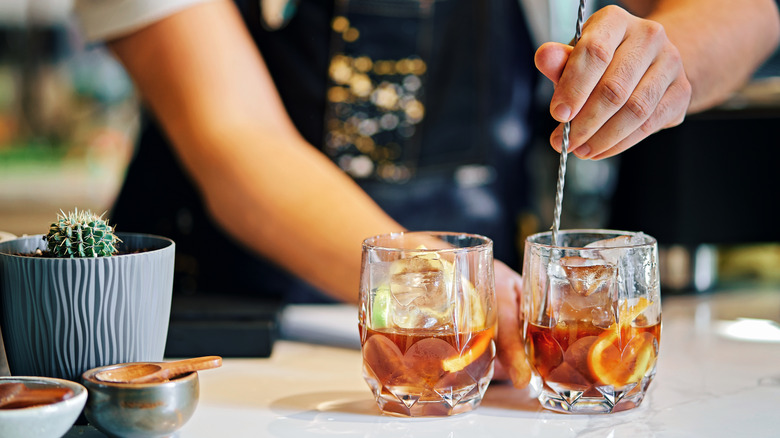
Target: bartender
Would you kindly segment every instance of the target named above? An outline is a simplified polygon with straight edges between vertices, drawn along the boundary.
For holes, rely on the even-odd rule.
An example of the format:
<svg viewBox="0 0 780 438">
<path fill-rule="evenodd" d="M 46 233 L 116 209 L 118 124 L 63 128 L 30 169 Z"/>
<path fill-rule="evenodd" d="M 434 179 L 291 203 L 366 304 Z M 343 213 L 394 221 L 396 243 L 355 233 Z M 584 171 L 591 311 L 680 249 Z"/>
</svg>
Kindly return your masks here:
<svg viewBox="0 0 780 438">
<path fill-rule="evenodd" d="M 780 17 L 775 0 L 690 0 L 627 1 L 595 11 L 588 19 L 576 48 L 555 42 L 538 46 L 539 13 L 564 3 L 576 11 L 577 2 L 496 0 L 381 1 L 189 0 L 76 0 L 76 10 L 89 40 L 106 40 L 135 82 L 147 108 L 138 149 L 111 218 L 123 229 L 167 235 L 177 241 L 177 291 L 265 294 L 294 302 L 334 300 L 353 302 L 357 299 L 361 241 L 368 236 L 406 229 L 454 230 L 486 234 L 495 241 L 496 284 L 499 306 L 499 360 L 517 387 L 525 386 L 529 377 L 518 326 L 517 216 L 529 203 L 527 150 L 538 122 L 534 110 L 537 70 L 555 84 L 548 111 L 557 122 L 571 121 L 570 151 L 581 159 L 602 159 L 622 152 L 652 133 L 681 123 L 686 115 L 716 105 L 746 81 L 776 47 L 780 33 Z M 549 135 L 552 147 L 560 150 L 561 126 Z"/>
</svg>

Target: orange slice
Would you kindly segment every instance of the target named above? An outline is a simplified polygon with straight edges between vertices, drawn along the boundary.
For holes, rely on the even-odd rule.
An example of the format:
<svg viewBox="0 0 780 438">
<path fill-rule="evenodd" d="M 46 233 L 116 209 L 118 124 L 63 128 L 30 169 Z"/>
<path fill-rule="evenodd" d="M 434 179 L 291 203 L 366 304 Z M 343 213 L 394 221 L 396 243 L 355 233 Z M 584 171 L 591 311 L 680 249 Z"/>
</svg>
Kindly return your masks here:
<svg viewBox="0 0 780 438">
<path fill-rule="evenodd" d="M 620 387 L 639 382 L 655 362 L 654 336 L 650 333 L 646 332 L 639 333 L 630 340 L 622 352 L 616 347 L 617 339 L 616 332 L 604 332 L 604 337 L 596 341 L 590 351 L 588 364 L 593 375 L 604 384 Z"/>
<path fill-rule="evenodd" d="M 588 354 L 588 365 L 592 375 L 604 384 L 619 387 L 638 382 L 655 363 L 655 338 L 651 333 L 642 332 L 632 336 L 631 323 L 649 306 L 649 302 L 644 298 L 640 298 L 636 305 L 630 308 L 624 303 L 620 308 L 620 329 L 615 323 L 599 335 L 597 340 L 592 345 Z M 631 336 L 629 341 L 621 351 L 618 337 L 618 329 L 625 336 Z"/>
<path fill-rule="evenodd" d="M 473 362 L 483 354 L 493 340 L 492 330 L 488 331 L 490 332 L 478 337 L 472 346 L 459 355 L 448 358 L 442 361 L 442 368 L 448 372 L 457 372 L 463 369 Z"/>
<path fill-rule="evenodd" d="M 623 350 L 621 357 L 621 363 L 623 366 L 623 380 L 624 384 L 639 382 L 655 362 L 655 356 L 654 337 L 651 333 L 645 332 L 641 332 L 632 338 Z"/>
<path fill-rule="evenodd" d="M 617 333 L 616 326 L 614 325 L 599 335 L 597 339 L 592 345 L 588 354 L 588 366 L 593 377 L 605 384 L 610 385 L 615 385 L 617 376 L 614 374 L 620 365 L 621 353 L 617 346 Z"/>
</svg>

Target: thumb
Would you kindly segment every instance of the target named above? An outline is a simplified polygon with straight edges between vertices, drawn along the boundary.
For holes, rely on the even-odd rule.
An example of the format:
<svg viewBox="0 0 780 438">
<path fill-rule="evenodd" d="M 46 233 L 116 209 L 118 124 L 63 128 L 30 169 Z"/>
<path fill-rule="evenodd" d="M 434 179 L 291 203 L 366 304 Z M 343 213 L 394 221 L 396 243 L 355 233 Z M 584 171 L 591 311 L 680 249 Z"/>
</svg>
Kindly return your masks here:
<svg viewBox="0 0 780 438">
<path fill-rule="evenodd" d="M 553 42 L 548 42 L 538 48 L 535 55 L 535 64 L 538 70 L 554 83 L 557 85 L 567 61 L 574 47 L 569 45 Z"/>
<path fill-rule="evenodd" d="M 503 263 L 496 261 L 495 266 L 496 294 L 497 298 L 498 320 L 497 355 L 503 369 L 507 372 L 515 387 L 520 388 L 526 387 L 530 379 L 530 369 L 526 359 L 520 324 L 520 293 L 521 277 Z"/>
</svg>

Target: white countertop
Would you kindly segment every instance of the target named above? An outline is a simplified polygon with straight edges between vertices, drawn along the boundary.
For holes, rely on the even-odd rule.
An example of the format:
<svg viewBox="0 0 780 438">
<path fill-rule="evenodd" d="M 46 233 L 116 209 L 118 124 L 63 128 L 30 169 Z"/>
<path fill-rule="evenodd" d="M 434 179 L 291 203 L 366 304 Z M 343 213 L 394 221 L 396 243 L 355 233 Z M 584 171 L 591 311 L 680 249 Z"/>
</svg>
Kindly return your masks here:
<svg viewBox="0 0 780 438">
<path fill-rule="evenodd" d="M 179 433 L 179 438 L 232 437 L 306 437 L 310 436 L 369 437 L 490 437 L 521 436 L 570 437 L 721 437 L 742 436 L 761 437 L 780 436 L 780 325 L 780 290 L 720 293 L 681 297 L 664 297 L 663 324 L 657 374 L 641 407 L 610 415 L 566 415 L 543 410 L 526 390 L 517 390 L 507 384 L 491 384 L 481 406 L 473 412 L 446 418 L 400 418 L 381 415 L 361 374 L 361 355 L 357 347 L 357 311 L 350 306 L 314 307 L 294 307 L 286 311 L 283 320 L 285 337 L 296 339 L 277 342 L 269 359 L 226 359 L 221 368 L 200 373 L 201 391 L 197 412 Z M 92 430 L 76 427 L 66 436 L 101 436 Z M 300 341 L 308 336 L 320 343 L 329 339 L 334 346 L 317 345 Z"/>
</svg>

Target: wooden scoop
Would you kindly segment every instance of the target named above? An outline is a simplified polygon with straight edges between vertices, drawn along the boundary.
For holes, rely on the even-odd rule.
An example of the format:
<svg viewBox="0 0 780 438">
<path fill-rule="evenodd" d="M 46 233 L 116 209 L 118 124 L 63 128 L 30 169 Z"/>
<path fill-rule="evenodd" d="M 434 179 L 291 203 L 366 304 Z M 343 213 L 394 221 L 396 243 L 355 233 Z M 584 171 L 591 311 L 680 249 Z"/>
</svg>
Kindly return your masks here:
<svg viewBox="0 0 780 438">
<path fill-rule="evenodd" d="M 4 383 L 0 384 L 0 409 L 16 409 L 49 404 L 59 402 L 73 396 L 73 391 L 69 388 L 64 387 L 50 388 L 29 388 L 24 383 Z"/>
<path fill-rule="evenodd" d="M 193 371 L 205 370 L 219 367 L 222 363 L 222 358 L 218 356 L 207 356 L 176 361 L 155 363 L 136 363 L 98 372 L 94 377 L 100 381 L 116 383 L 152 383 L 163 382 Z"/>
</svg>

